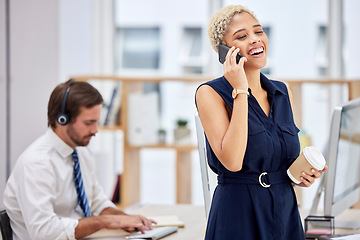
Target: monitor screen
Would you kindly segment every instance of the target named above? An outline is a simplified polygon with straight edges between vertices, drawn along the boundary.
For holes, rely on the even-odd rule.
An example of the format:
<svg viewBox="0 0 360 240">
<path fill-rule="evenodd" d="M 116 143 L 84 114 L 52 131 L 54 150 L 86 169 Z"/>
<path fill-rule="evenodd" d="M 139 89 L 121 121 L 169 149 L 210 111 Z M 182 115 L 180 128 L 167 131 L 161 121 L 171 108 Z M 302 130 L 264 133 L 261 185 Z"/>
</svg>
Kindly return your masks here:
<svg viewBox="0 0 360 240">
<path fill-rule="evenodd" d="M 337 216 L 359 201 L 360 193 L 360 99 L 356 99 L 345 104 L 341 107 L 336 107 L 333 114 L 330 132 L 328 158 L 327 160 L 328 170 L 325 174 L 325 185 L 324 214 L 330 216 Z M 351 223 L 350 222 L 342 223 L 336 220 L 335 222 L 336 227 L 343 227 L 356 228 L 360 223 Z"/>
<path fill-rule="evenodd" d="M 333 203 L 340 201 L 343 197 L 347 195 L 359 187 L 360 183 L 359 181 L 360 151 L 360 107 L 350 109 L 343 109 L 341 114 L 341 118 L 339 135 L 337 157 L 335 172 L 334 186 Z"/>
</svg>

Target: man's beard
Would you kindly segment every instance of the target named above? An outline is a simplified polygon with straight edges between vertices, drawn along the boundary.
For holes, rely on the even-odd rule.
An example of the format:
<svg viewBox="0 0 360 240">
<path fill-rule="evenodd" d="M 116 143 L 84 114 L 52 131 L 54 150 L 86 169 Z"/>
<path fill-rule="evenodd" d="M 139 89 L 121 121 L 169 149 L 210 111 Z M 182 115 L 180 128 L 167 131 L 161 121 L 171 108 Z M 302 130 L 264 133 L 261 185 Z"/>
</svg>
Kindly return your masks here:
<svg viewBox="0 0 360 240">
<path fill-rule="evenodd" d="M 70 123 L 69 126 L 67 129 L 67 133 L 69 137 L 76 145 L 77 146 L 86 146 L 88 145 L 90 141 L 92 136 L 94 136 L 93 134 L 82 137 L 79 135 L 75 129 L 75 127 L 74 129 Z"/>
</svg>

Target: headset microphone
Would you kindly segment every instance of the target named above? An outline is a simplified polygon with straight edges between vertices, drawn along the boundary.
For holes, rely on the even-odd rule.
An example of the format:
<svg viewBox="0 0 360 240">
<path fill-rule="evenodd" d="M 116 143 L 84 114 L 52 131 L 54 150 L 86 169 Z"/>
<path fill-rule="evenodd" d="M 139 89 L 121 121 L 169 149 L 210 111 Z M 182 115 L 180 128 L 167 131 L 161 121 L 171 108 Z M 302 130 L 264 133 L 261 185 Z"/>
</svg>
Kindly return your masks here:
<svg viewBox="0 0 360 240">
<path fill-rule="evenodd" d="M 70 118 L 69 114 L 65 111 L 67 99 L 68 97 L 71 85 L 67 87 L 63 100 L 61 107 L 61 112 L 57 114 L 57 122 L 61 125 L 65 125 L 69 122 Z"/>
</svg>

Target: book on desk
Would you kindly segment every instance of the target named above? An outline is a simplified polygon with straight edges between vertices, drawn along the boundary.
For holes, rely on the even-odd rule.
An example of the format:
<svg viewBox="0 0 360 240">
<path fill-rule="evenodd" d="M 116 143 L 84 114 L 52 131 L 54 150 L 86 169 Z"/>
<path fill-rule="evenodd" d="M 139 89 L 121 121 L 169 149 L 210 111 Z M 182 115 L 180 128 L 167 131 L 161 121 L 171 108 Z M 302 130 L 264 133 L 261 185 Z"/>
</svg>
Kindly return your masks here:
<svg viewBox="0 0 360 240">
<path fill-rule="evenodd" d="M 176 226 L 182 228 L 184 227 L 184 222 L 183 222 L 175 215 L 164 215 L 162 216 L 158 216 L 148 217 L 148 218 L 153 220 L 157 222 L 157 224 L 152 225 L 155 227 L 172 226 Z"/>
</svg>

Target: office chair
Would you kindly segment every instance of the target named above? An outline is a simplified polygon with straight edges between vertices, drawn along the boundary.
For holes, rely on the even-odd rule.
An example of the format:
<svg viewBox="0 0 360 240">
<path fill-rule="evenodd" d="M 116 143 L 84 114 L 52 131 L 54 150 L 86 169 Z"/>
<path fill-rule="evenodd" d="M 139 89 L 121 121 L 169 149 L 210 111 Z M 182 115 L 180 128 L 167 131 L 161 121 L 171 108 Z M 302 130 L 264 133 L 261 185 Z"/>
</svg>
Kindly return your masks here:
<svg viewBox="0 0 360 240">
<path fill-rule="evenodd" d="M 12 234 L 12 230 L 10 224 L 10 220 L 6 212 L 6 210 L 2 210 L 1 212 L 0 210 L 0 225 L 2 237 L 3 240 L 11 240 L 13 239 Z"/>
<path fill-rule="evenodd" d="M 217 184 L 217 175 L 209 168 L 207 160 L 206 150 L 205 137 L 203 128 L 199 117 L 197 113 L 195 117 L 196 128 L 200 163 L 200 164 L 202 183 L 204 199 L 205 206 L 205 210 L 206 220 L 208 217 L 213 193 Z"/>
</svg>

